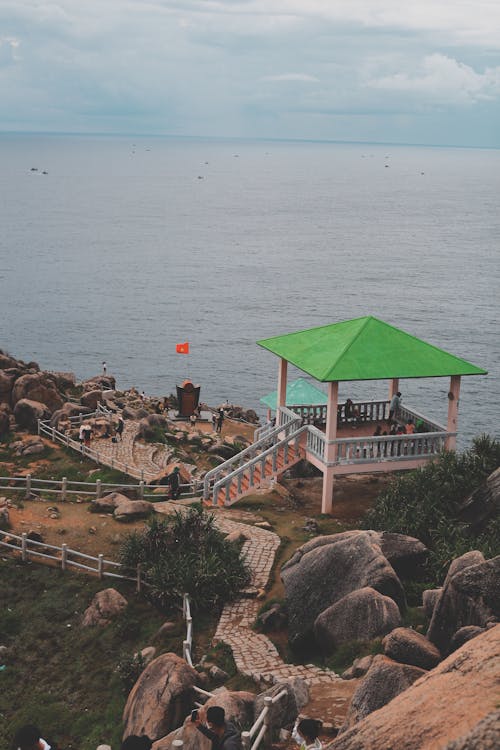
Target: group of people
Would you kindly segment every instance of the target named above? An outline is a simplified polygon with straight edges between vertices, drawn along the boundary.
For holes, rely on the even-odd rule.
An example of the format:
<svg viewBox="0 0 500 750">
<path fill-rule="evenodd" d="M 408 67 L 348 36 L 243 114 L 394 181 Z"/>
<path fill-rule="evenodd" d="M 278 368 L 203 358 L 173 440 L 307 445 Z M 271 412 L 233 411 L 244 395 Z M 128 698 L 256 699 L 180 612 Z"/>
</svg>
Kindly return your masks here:
<svg viewBox="0 0 500 750">
<path fill-rule="evenodd" d="M 220 434 L 222 432 L 222 428 L 225 418 L 225 412 L 223 407 L 220 407 L 217 412 L 213 412 L 212 417 L 212 425 L 215 432 Z"/>
<path fill-rule="evenodd" d="M 81 445 L 90 448 L 93 431 L 92 425 L 88 422 L 84 422 L 80 425 L 79 432 L 79 440 Z M 114 425 L 114 443 L 118 440 L 122 440 L 123 433 L 125 424 L 122 416 L 119 416 L 116 425 Z M 105 431 L 102 437 L 107 438 L 112 437 L 110 429 L 111 426 L 109 422 L 106 425 Z"/>
<path fill-rule="evenodd" d="M 197 730 L 211 741 L 211 750 L 242 750 L 241 733 L 234 723 L 226 719 L 224 707 L 218 706 L 211 706 L 206 709 L 202 707 L 192 712 L 191 720 Z M 298 717 L 296 721 L 292 733 L 293 739 L 301 750 L 322 750 L 322 744 L 318 736 L 322 724 L 317 720 Z M 40 731 L 35 725 L 25 725 L 16 732 L 12 745 L 12 750 L 60 750 L 54 742 L 43 739 Z M 147 735 L 131 735 L 123 740 L 120 750 L 151 750 L 153 742 Z"/>
</svg>

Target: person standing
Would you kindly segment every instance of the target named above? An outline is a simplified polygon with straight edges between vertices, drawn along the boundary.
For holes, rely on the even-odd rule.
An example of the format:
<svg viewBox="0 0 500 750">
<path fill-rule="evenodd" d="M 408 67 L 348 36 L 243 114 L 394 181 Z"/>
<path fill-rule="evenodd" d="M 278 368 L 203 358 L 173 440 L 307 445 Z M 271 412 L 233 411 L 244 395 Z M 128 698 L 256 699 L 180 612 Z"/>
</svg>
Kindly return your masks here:
<svg viewBox="0 0 500 750">
<path fill-rule="evenodd" d="M 122 436 L 124 429 L 124 421 L 122 416 L 120 415 L 118 418 L 118 423 L 116 429 L 116 434 L 118 438 L 122 441 Z"/>
<path fill-rule="evenodd" d="M 205 710 L 203 707 L 198 709 L 196 717 L 193 720 L 198 730 L 212 742 L 212 750 L 241 750 L 241 734 L 233 723 L 225 720 L 225 709 L 219 706 L 211 706 Z"/>
<path fill-rule="evenodd" d="M 180 478 L 179 467 L 175 466 L 172 472 L 167 476 L 167 482 L 171 488 L 171 495 L 173 500 L 175 500 L 179 497 L 180 491 Z"/>
<path fill-rule="evenodd" d="M 217 423 L 216 432 L 221 433 L 224 420 L 225 416 L 224 409 L 221 407 L 219 410 L 217 419 Z"/>
<path fill-rule="evenodd" d="M 217 415 L 214 411 L 212 414 L 212 421 L 213 431 L 216 432 L 217 430 L 217 422 L 218 420 Z"/>
<path fill-rule="evenodd" d="M 104 377 L 107 373 L 107 366 L 106 361 L 103 361 L 102 363 L 103 373 Z"/>
<path fill-rule="evenodd" d="M 399 410 L 401 402 L 401 392 L 399 391 L 393 395 L 390 402 L 389 411 L 389 420 L 388 418 L 389 423 L 397 420 Z"/>
<path fill-rule="evenodd" d="M 304 718 L 300 720 L 297 717 L 292 733 L 292 738 L 299 746 L 300 750 L 322 750 L 322 744 L 318 737 L 320 724 L 317 720 Z"/>
</svg>

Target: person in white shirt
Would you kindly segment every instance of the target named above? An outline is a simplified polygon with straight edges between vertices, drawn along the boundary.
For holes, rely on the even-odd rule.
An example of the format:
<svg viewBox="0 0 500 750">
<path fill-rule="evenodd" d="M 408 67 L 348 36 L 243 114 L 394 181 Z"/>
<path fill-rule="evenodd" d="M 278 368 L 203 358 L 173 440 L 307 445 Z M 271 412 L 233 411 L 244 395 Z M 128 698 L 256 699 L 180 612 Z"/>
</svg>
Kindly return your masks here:
<svg viewBox="0 0 500 750">
<path fill-rule="evenodd" d="M 292 732 L 292 738 L 299 746 L 300 750 L 322 750 L 322 744 L 318 737 L 319 731 L 321 725 L 318 720 L 304 718 L 300 720 L 298 716 Z"/>
</svg>

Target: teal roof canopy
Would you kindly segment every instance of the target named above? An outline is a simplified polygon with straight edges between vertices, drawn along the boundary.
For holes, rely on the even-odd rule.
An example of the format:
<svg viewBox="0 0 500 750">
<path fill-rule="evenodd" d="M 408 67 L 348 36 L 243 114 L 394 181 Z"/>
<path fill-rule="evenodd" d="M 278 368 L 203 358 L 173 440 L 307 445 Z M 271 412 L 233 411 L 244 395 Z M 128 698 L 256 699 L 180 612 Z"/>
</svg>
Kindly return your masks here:
<svg viewBox="0 0 500 750">
<path fill-rule="evenodd" d="M 368 316 L 261 340 L 256 343 L 289 362 L 321 382 L 392 379 L 398 378 L 441 377 L 455 375 L 485 375 L 487 371 L 421 340 L 372 316 Z"/>
<path fill-rule="evenodd" d="M 286 406 L 311 405 L 327 405 L 327 395 L 318 388 L 303 378 L 300 378 L 287 384 L 286 395 Z M 261 398 L 259 401 L 271 409 L 275 410 L 277 406 L 277 390 Z"/>
</svg>

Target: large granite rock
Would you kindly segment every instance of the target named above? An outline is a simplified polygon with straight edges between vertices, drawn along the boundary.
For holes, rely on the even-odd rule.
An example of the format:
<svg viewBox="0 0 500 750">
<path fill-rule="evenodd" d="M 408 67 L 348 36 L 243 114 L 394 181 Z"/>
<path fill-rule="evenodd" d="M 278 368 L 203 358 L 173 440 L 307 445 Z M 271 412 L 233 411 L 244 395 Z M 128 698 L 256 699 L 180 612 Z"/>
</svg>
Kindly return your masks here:
<svg viewBox="0 0 500 750">
<path fill-rule="evenodd" d="M 302 678 L 297 677 L 280 681 L 256 697 L 255 704 L 255 716 L 257 717 L 265 706 L 264 698 L 269 697 L 273 698 L 284 690 L 288 693 L 275 703 L 271 705 L 269 715 L 269 722 L 272 738 L 277 740 L 280 729 L 293 723 L 302 708 L 308 703 L 309 697 L 309 691 L 306 683 Z"/>
<path fill-rule="evenodd" d="M 91 502 L 91 512 L 109 513 L 113 513 L 119 505 L 130 502 L 130 498 L 120 492 L 116 491 L 99 498 L 94 498 Z"/>
<path fill-rule="evenodd" d="M 97 389 L 88 391 L 83 394 L 80 399 L 82 406 L 86 407 L 92 411 L 96 410 L 98 405 L 102 400 L 102 390 Z"/>
<path fill-rule="evenodd" d="M 53 377 L 49 373 L 41 372 L 23 375 L 15 381 L 12 391 L 12 403 L 14 404 L 23 399 L 27 399 L 44 404 L 51 413 L 56 410 L 62 407 L 64 401 L 58 391 Z"/>
<path fill-rule="evenodd" d="M 344 732 L 371 713 L 388 704 L 391 700 L 411 686 L 418 679 L 425 674 L 425 670 L 409 665 L 400 664 L 382 655 L 376 655 L 365 677 L 353 695 L 344 723 L 340 731 Z"/>
<path fill-rule="evenodd" d="M 413 578 L 418 574 L 426 560 L 428 555 L 428 549 L 422 542 L 415 538 L 398 533 L 388 532 L 380 532 L 379 539 L 379 543 L 383 554 L 394 569 L 398 577 L 405 578 Z"/>
<path fill-rule="evenodd" d="M 82 625 L 84 627 L 97 625 L 102 626 L 106 625 L 127 607 L 127 601 L 119 592 L 112 588 L 108 588 L 97 593 L 90 605 L 83 614 Z"/>
<path fill-rule="evenodd" d="M 455 632 L 452 638 L 450 646 L 450 653 L 455 651 L 471 639 L 476 637 L 485 631 L 486 628 L 484 628 L 477 626 L 464 626 Z"/>
<path fill-rule="evenodd" d="M 443 588 L 442 593 L 434 609 L 427 636 L 439 649 L 444 654 L 449 653 L 453 636 L 456 631 L 465 626 L 472 625 L 483 627 L 490 621 L 500 616 L 500 556 L 486 562 L 479 551 L 472 551 L 458 558 L 451 563 Z"/>
<path fill-rule="evenodd" d="M 323 611 L 316 619 L 314 625 L 314 633 L 316 641 L 324 652 L 329 653 L 344 643 L 352 641 L 368 641 L 386 634 L 401 624 L 401 617 L 399 609 L 394 600 L 369 587 L 365 587 L 348 594 L 334 604 Z"/>
<path fill-rule="evenodd" d="M 459 507 L 459 515 L 460 519 L 467 522 L 475 533 L 480 533 L 491 519 L 497 517 L 500 511 L 500 466 L 489 476 L 483 484 L 479 487 L 467 498 L 463 501 Z"/>
<path fill-rule="evenodd" d="M 451 750 L 480 750 L 482 745 L 469 744 L 453 746 L 448 744 L 470 736 L 487 736 L 481 733 L 480 722 L 491 716 L 498 710 L 498 666 L 500 658 L 500 626 L 495 626 L 467 643 L 386 705 L 369 715 L 340 736 L 327 747 L 333 750 L 431 750 L 441 748 Z M 485 725 L 492 727 L 492 719 L 488 718 Z M 498 745 L 484 745 L 491 750 Z"/>
<path fill-rule="evenodd" d="M 50 426 L 58 428 L 60 422 L 66 420 L 70 417 L 79 416 L 79 414 L 85 415 L 92 411 L 90 408 L 70 402 L 65 402 L 63 406 L 52 414 L 50 421 Z"/>
<path fill-rule="evenodd" d="M 10 430 L 10 411 L 9 407 L 5 404 L 0 404 L 0 437 L 6 435 Z"/>
<path fill-rule="evenodd" d="M 126 522 L 148 517 L 152 513 L 154 512 L 154 506 L 151 502 L 143 500 L 132 500 L 126 499 L 117 505 L 113 513 L 115 519 L 122 522 Z"/>
<path fill-rule="evenodd" d="M 410 628 L 396 628 L 385 637 L 383 641 L 384 652 L 386 656 L 400 663 L 411 665 L 427 670 L 433 669 L 438 664 L 441 659 L 441 655 L 437 647 L 421 634 Z"/>
<path fill-rule="evenodd" d="M 436 605 L 442 593 L 442 588 L 435 589 L 424 590 L 422 594 L 422 601 L 424 612 L 426 616 L 429 620 L 431 619 Z"/>
<path fill-rule="evenodd" d="M 181 725 L 187 715 L 194 706 L 195 695 L 192 687 L 200 683 L 200 675 L 182 659 L 173 653 L 165 653 L 152 661 L 141 674 L 128 696 L 123 715 L 124 730 L 123 737 L 145 734 L 153 740 L 164 738 L 170 732 Z"/>
<path fill-rule="evenodd" d="M 372 531 L 349 531 L 340 534 L 318 537 L 304 544 L 282 568 L 281 574 L 286 593 L 286 600 L 289 616 L 289 639 L 292 646 L 297 646 L 312 635 L 314 622 L 320 614 L 348 594 L 365 587 L 369 587 L 394 600 L 401 609 L 405 604 L 404 591 L 394 570 L 382 552 L 380 541 L 381 533 Z"/>
<path fill-rule="evenodd" d="M 449 742 L 443 750 L 497 750 L 500 744 L 500 709 L 491 713 L 482 720 L 468 732 L 458 739 Z"/>
<path fill-rule="evenodd" d="M 36 432 L 38 428 L 38 419 L 48 419 L 50 412 L 46 405 L 40 402 L 22 398 L 17 402 L 14 408 L 14 417 L 16 422 L 19 427 L 27 429 L 32 432 Z"/>
<path fill-rule="evenodd" d="M 12 373 L 8 373 L 0 369 L 0 403 L 11 404 L 11 395 L 16 376 Z"/>
</svg>

